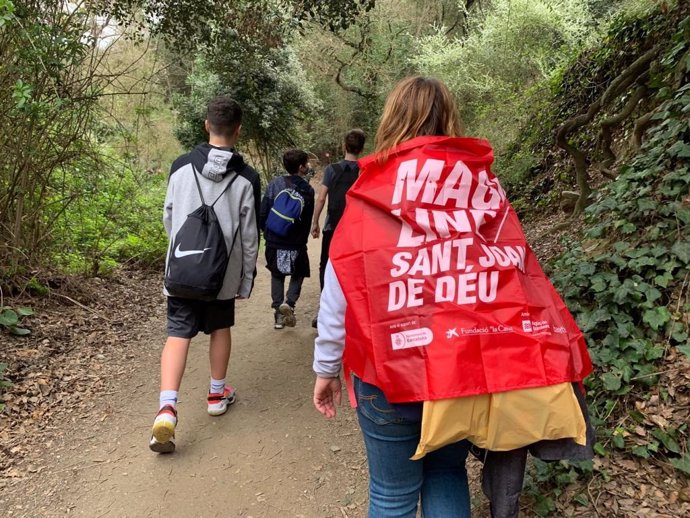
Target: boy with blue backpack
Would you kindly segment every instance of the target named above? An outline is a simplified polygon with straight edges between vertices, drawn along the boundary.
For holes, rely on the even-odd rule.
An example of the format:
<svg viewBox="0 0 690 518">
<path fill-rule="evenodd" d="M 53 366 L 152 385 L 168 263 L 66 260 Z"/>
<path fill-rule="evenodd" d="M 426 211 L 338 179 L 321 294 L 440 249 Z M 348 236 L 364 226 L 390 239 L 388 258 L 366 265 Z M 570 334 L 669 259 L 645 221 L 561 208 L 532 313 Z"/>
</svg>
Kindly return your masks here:
<svg viewBox="0 0 690 518">
<path fill-rule="evenodd" d="M 163 222 L 169 241 L 165 273 L 165 294 L 167 298 L 167 339 L 161 355 L 161 370 L 159 411 L 154 421 L 149 447 L 153 452 L 170 453 L 175 450 L 175 430 L 177 422 L 177 400 L 191 339 L 200 332 L 210 335 L 209 355 L 211 376 L 207 398 L 208 415 L 222 415 L 235 400 L 235 389 L 225 382 L 231 348 L 231 329 L 235 320 L 235 299 L 248 298 L 253 288 L 258 250 L 258 215 L 260 192 L 260 182 L 257 174 L 234 148 L 240 134 L 242 113 L 239 105 L 228 97 L 215 97 L 208 105 L 205 125 L 210 140 L 176 159 L 171 168 L 165 202 Z"/>
<path fill-rule="evenodd" d="M 307 251 L 307 246 L 314 207 L 314 190 L 305 178 L 310 171 L 308 154 L 302 150 L 292 149 L 285 152 L 283 156 L 283 164 L 288 174 L 275 178 L 268 186 L 261 203 L 260 224 L 266 243 L 265 255 L 267 268 L 271 273 L 271 289 L 272 307 L 274 311 L 274 329 L 281 329 L 285 326 L 292 327 L 296 326 L 295 306 L 299 298 L 304 278 L 310 276 L 310 266 Z M 285 279 L 288 275 L 291 279 L 285 294 Z"/>
</svg>

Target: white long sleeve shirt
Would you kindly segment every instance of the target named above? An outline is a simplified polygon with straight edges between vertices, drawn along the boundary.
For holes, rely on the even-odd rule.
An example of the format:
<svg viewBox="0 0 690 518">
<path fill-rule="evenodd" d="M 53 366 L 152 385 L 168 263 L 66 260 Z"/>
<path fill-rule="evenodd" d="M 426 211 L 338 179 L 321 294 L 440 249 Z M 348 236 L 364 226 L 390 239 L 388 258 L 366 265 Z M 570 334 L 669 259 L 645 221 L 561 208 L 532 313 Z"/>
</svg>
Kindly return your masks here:
<svg viewBox="0 0 690 518">
<path fill-rule="evenodd" d="M 328 262 L 325 272 L 324 281 L 324 288 L 321 294 L 318 318 L 318 335 L 315 341 L 315 346 L 313 368 L 314 372 L 320 377 L 329 378 L 338 377 L 342 366 L 342 360 L 345 343 L 345 313 L 347 304 L 336 274 L 330 262 Z"/>
</svg>

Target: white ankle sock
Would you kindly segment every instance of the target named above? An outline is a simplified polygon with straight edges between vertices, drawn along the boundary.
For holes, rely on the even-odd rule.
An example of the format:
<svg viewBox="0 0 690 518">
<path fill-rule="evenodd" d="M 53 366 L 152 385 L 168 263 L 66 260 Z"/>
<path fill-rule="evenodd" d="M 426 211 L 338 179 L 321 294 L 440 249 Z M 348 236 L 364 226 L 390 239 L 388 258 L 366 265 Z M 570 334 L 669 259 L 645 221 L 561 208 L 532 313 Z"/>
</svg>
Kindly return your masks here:
<svg viewBox="0 0 690 518">
<path fill-rule="evenodd" d="M 159 405 L 159 409 L 166 405 L 170 405 L 176 408 L 177 401 L 178 391 L 172 390 L 164 390 L 160 392 Z"/>
<path fill-rule="evenodd" d="M 210 393 L 219 394 L 223 394 L 225 387 L 225 379 L 220 380 L 216 380 L 212 378 L 210 380 L 210 386 L 209 391 Z"/>
</svg>

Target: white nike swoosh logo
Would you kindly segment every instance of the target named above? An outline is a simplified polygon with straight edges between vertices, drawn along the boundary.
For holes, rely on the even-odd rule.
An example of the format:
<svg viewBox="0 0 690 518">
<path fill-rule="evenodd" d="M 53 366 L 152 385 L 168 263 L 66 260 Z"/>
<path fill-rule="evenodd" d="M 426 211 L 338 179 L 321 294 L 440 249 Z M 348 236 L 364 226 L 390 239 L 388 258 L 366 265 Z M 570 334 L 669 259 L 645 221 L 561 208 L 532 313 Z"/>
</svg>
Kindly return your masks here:
<svg viewBox="0 0 690 518">
<path fill-rule="evenodd" d="M 203 254 L 205 251 L 210 249 L 210 247 L 202 250 L 194 250 L 182 251 L 180 250 L 180 246 L 178 243 L 178 245 L 174 252 L 174 257 L 179 258 L 185 257 L 190 255 Z"/>
</svg>

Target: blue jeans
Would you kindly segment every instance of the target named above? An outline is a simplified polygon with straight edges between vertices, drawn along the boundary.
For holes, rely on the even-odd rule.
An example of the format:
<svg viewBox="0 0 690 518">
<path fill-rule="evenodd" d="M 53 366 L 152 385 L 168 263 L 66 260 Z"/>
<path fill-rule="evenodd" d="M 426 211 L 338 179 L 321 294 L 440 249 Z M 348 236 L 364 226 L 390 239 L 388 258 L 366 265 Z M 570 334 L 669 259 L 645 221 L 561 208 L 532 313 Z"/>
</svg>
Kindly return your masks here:
<svg viewBox="0 0 690 518">
<path fill-rule="evenodd" d="M 470 499 L 465 462 L 469 448 L 469 441 L 462 441 L 444 447 L 426 455 L 423 459 L 415 461 L 409 460 L 415 452 L 419 441 L 421 428 L 422 404 L 389 404 L 381 390 L 354 377 L 354 386 L 358 404 L 357 413 L 365 444 L 369 468 L 369 507 L 368 518 L 415 518 L 420 497 L 424 518 L 470 518 Z"/>
</svg>

